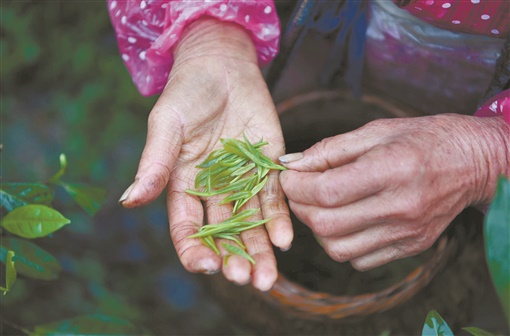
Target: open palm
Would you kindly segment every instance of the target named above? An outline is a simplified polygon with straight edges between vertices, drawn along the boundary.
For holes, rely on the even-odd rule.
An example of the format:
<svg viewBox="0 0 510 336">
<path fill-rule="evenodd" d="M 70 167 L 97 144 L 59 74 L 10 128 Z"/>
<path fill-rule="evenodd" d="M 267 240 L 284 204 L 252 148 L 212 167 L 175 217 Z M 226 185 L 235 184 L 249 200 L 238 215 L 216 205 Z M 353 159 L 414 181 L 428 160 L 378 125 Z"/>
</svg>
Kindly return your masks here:
<svg viewBox="0 0 510 336">
<path fill-rule="evenodd" d="M 277 279 L 276 263 L 271 243 L 283 249 L 289 248 L 292 238 L 292 228 L 287 207 L 278 180 L 277 172 L 270 172 L 268 182 L 257 198 L 250 200 L 244 207 L 262 209 L 257 218 L 250 219 L 272 218 L 265 228 L 259 227 L 242 233 L 241 237 L 249 253 L 257 261 L 253 267 L 246 259 L 232 255 L 227 265 L 222 265 L 222 258 L 206 247 L 197 239 L 188 239 L 189 236 L 197 232 L 197 227 L 207 223 L 220 223 L 231 216 L 233 206 L 229 204 L 219 205 L 220 199 L 213 197 L 202 199 L 186 193 L 185 189 L 192 189 L 198 166 L 212 150 L 221 147 L 220 138 L 242 138 L 243 133 L 253 142 L 263 139 L 270 143 L 263 150 L 265 154 L 274 160 L 284 152 L 284 142 L 276 110 L 256 62 L 253 58 L 248 60 L 229 55 L 225 56 L 218 52 L 198 53 L 188 53 L 187 57 L 177 58 L 171 73 L 168 84 L 149 116 L 147 141 L 135 180 L 128 196 L 122 203 L 126 207 L 141 206 L 153 201 L 167 185 L 168 189 L 168 208 L 171 236 L 180 259 L 187 270 L 194 272 L 214 273 L 221 269 L 227 279 L 239 284 L 244 284 L 253 281 L 253 285 L 260 290 L 269 290 Z M 222 256 L 228 253 L 220 249 Z"/>
</svg>

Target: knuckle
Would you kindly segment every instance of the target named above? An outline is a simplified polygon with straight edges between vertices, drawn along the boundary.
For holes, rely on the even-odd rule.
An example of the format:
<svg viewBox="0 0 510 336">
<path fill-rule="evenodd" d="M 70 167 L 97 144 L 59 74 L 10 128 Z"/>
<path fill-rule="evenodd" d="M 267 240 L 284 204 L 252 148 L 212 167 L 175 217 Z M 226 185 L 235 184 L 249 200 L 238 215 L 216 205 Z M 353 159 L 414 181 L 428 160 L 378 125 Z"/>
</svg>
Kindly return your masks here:
<svg viewBox="0 0 510 336">
<path fill-rule="evenodd" d="M 424 214 L 424 210 L 425 208 L 424 203 L 421 198 L 422 197 L 416 196 L 412 196 L 407 198 L 406 202 L 403 202 L 400 210 L 401 216 L 405 220 L 414 222 L 422 218 Z"/>
<path fill-rule="evenodd" d="M 433 245 L 435 241 L 435 237 L 429 236 L 425 234 L 423 234 L 415 240 L 414 248 L 411 252 L 415 254 L 420 253 L 428 249 Z"/>
<path fill-rule="evenodd" d="M 143 178 L 143 186 L 145 193 L 150 194 L 155 193 L 153 192 L 158 192 L 165 186 L 167 178 L 165 174 L 166 173 L 158 172 L 159 173 L 154 173 Z"/>
<path fill-rule="evenodd" d="M 393 147 L 390 155 L 392 156 L 393 160 L 392 159 L 393 164 L 397 163 L 397 172 L 399 177 L 403 180 L 416 179 L 416 177 L 422 175 L 424 168 L 423 157 L 415 151 L 410 149 L 405 146 L 398 145 Z"/>
<path fill-rule="evenodd" d="M 334 137 L 330 137 L 321 140 L 311 147 L 309 150 L 314 158 L 319 162 L 320 162 L 323 169 L 328 169 L 333 168 L 327 157 L 330 157 L 330 153 L 331 149 L 335 147 L 331 144 L 335 141 Z"/>
<path fill-rule="evenodd" d="M 376 132 L 380 132 L 390 126 L 390 124 L 395 121 L 389 119 L 382 118 L 374 120 L 373 120 L 367 123 L 358 130 L 360 130 L 364 131 L 368 130 L 372 132 L 372 130 L 375 130 Z"/>
</svg>

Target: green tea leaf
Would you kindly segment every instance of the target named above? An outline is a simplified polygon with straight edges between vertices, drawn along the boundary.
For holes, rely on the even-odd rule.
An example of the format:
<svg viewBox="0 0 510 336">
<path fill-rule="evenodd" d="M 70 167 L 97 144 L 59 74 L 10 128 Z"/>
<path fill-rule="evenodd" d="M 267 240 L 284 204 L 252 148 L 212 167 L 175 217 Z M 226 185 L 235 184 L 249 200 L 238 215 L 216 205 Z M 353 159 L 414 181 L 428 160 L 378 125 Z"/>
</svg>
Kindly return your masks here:
<svg viewBox="0 0 510 336">
<path fill-rule="evenodd" d="M 59 156 L 59 162 L 60 166 L 59 171 L 52 176 L 49 180 L 50 183 L 57 183 L 59 182 L 61 177 L 65 174 L 67 167 L 67 159 L 64 153 L 61 153 Z"/>
<path fill-rule="evenodd" d="M 231 256 L 233 255 L 230 254 L 228 254 L 224 256 L 223 259 L 223 265 L 225 268 L 228 264 L 228 262 Z"/>
<path fill-rule="evenodd" d="M 78 204 L 84 210 L 91 216 L 95 215 L 100 208 L 103 202 L 105 201 L 107 192 L 104 188 L 97 187 L 79 184 L 62 183 L 60 184 Z"/>
<path fill-rule="evenodd" d="M 16 268 L 15 267 L 15 263 L 13 260 L 15 253 L 12 251 L 8 251 L 6 257 L 5 263 L 6 267 L 6 274 L 5 287 L 0 287 L 0 290 L 3 291 L 4 296 L 10 289 L 11 289 L 13 284 L 15 283 L 17 276 Z"/>
<path fill-rule="evenodd" d="M 247 173 L 256 167 L 255 163 L 252 162 L 244 166 L 239 168 L 236 170 L 232 172 L 232 176 L 241 176 Z"/>
<path fill-rule="evenodd" d="M 485 330 L 475 327 L 467 327 L 462 329 L 474 336 L 495 336 L 494 334 Z"/>
<path fill-rule="evenodd" d="M 247 198 L 251 198 L 252 194 L 251 192 L 247 191 L 237 191 L 226 197 L 218 204 L 220 205 L 225 204 L 239 200 L 242 200 Z"/>
<path fill-rule="evenodd" d="M 223 243 L 222 244 L 222 245 L 229 253 L 240 256 L 246 259 L 251 263 L 254 264 L 256 263 L 254 259 L 245 251 L 239 247 L 231 244 Z"/>
<path fill-rule="evenodd" d="M 437 311 L 431 310 L 428 314 L 425 321 L 422 331 L 422 336 L 454 336 L 454 335 L 447 323 L 444 320 Z"/>
<path fill-rule="evenodd" d="M 256 214 L 261 210 L 259 209 L 247 209 L 233 216 L 225 221 L 224 223 L 228 223 L 238 221 L 242 221 Z"/>
<path fill-rule="evenodd" d="M 245 245 L 242 242 L 238 237 L 234 235 L 221 234 L 217 234 L 216 233 L 215 238 L 231 240 L 238 244 L 242 249 L 246 249 Z"/>
<path fill-rule="evenodd" d="M 1 206 L 5 208 L 8 212 L 10 212 L 17 208 L 27 205 L 28 203 L 17 197 L 8 193 L 3 190 L 0 190 L 0 202 Z"/>
<path fill-rule="evenodd" d="M 487 214 L 485 218 L 484 233 L 486 255 L 491 276 L 508 321 L 510 324 L 510 224 L 510 181 L 506 178 L 500 177 L 498 183 L 495 197 L 490 206 Z"/>
<path fill-rule="evenodd" d="M 202 243 L 204 245 L 210 248 L 218 255 L 220 255 L 220 252 L 216 245 L 214 240 L 212 236 L 208 235 L 210 236 L 201 237 L 200 240 Z"/>
<path fill-rule="evenodd" d="M 33 278 L 44 280 L 52 280 L 57 278 L 61 270 L 60 264 L 55 257 L 31 242 L 23 239 L 11 238 L 4 238 L 1 240 L 0 251 L 0 261 L 5 262 L 7 255 L 7 251 L 10 250 L 15 253 L 16 268 L 18 273 Z"/>
<path fill-rule="evenodd" d="M 15 209 L 4 217 L 1 224 L 8 232 L 26 238 L 37 238 L 46 236 L 60 229 L 65 225 L 70 223 L 70 220 L 66 218 L 57 211 L 44 205 L 27 205 Z"/>
<path fill-rule="evenodd" d="M 50 205 L 53 199 L 54 195 L 52 189 L 48 186 L 44 184 L 38 183 L 3 183 L 1 187 L 2 190 L 22 200 L 28 204 L 37 204 Z"/>
<path fill-rule="evenodd" d="M 130 322 L 119 318 L 107 316 L 100 314 L 95 314 L 93 315 L 86 315 L 80 316 L 66 320 L 46 324 L 33 327 L 33 330 L 28 332 L 30 336 L 43 335 L 49 336 L 66 335 L 126 335 L 131 334 L 138 335 L 142 334 L 142 330 Z"/>
<path fill-rule="evenodd" d="M 241 226 L 243 224 L 236 222 L 228 223 L 222 222 L 224 223 L 210 225 L 212 224 L 202 226 L 199 230 L 199 232 L 188 237 L 189 238 L 200 238 L 223 233 L 231 231 L 233 228 Z"/>
</svg>

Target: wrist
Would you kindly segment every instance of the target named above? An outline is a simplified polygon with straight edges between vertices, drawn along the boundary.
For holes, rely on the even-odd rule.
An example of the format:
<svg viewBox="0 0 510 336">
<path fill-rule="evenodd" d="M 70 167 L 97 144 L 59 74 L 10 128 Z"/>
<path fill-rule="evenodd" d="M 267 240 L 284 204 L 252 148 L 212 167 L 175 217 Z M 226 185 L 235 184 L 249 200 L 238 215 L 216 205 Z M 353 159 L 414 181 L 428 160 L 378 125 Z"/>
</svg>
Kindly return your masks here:
<svg viewBox="0 0 510 336">
<path fill-rule="evenodd" d="M 495 192 L 498 179 L 500 175 L 510 176 L 510 125 L 506 123 L 502 117 L 468 117 L 470 120 L 467 130 L 466 137 L 470 137 L 471 148 L 475 165 L 474 184 L 474 190 L 470 205 L 484 207 L 490 204 Z"/>
<path fill-rule="evenodd" d="M 257 53 L 249 33 L 242 27 L 234 23 L 225 22 L 209 17 L 203 17 L 192 23 L 185 29 L 179 41 L 174 50 L 175 64 L 184 63 L 192 59 L 207 57 L 218 57 L 241 62 L 246 62 L 257 65 Z"/>
</svg>

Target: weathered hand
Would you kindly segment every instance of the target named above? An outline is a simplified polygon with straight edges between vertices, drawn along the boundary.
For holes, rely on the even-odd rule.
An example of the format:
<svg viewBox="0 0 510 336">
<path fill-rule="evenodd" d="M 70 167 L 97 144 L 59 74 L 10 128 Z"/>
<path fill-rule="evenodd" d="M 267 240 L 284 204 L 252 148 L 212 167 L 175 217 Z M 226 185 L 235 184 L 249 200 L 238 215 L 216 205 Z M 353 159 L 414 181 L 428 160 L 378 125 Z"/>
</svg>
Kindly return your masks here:
<svg viewBox="0 0 510 336">
<path fill-rule="evenodd" d="M 238 284 L 245 284 L 251 281 L 255 287 L 261 290 L 269 290 L 277 279 L 276 263 L 271 243 L 283 249 L 290 247 L 293 236 L 288 210 L 279 184 L 277 171 L 270 173 L 268 182 L 258 198 L 250 200 L 246 207 L 261 207 L 263 218 L 272 218 L 265 228 L 260 227 L 242 233 L 241 238 L 256 262 L 253 268 L 247 260 L 238 256 L 231 256 L 226 267 L 222 263 L 222 259 L 198 240 L 186 238 L 197 231 L 197 227 L 205 223 L 220 223 L 232 215 L 232 205 L 218 205 L 219 198 L 202 199 L 185 193 L 185 189 L 193 189 L 195 176 L 198 170 L 195 166 L 203 161 L 212 150 L 221 147 L 220 138 L 243 138 L 243 131 L 252 143 L 263 138 L 270 143 L 262 150 L 274 160 L 284 152 L 283 136 L 275 108 L 257 64 L 255 50 L 247 33 L 235 25 L 222 23 L 213 19 L 201 19 L 190 26 L 175 51 L 175 61 L 167 86 L 149 116 L 147 141 L 134 183 L 121 203 L 125 208 L 144 205 L 152 201 L 168 186 L 168 208 L 171 236 L 180 259 L 186 269 L 192 272 L 214 273 L 222 269 L 226 278 Z M 222 255 L 227 254 L 218 242 Z"/>
<path fill-rule="evenodd" d="M 408 119 L 390 119 L 374 121 L 355 131 L 323 140 L 303 153 L 291 154 L 280 158 L 289 170 L 282 172 L 280 179 L 291 209 L 302 221 L 310 227 L 330 257 L 339 262 L 349 261 L 357 270 L 367 270 L 394 260 L 418 254 L 431 246 L 456 215 L 469 205 L 483 205 L 488 203 L 493 194 L 498 174 L 509 174 L 510 144 L 510 126 L 501 118 L 481 118 L 457 115 L 442 115 Z"/>
</svg>

